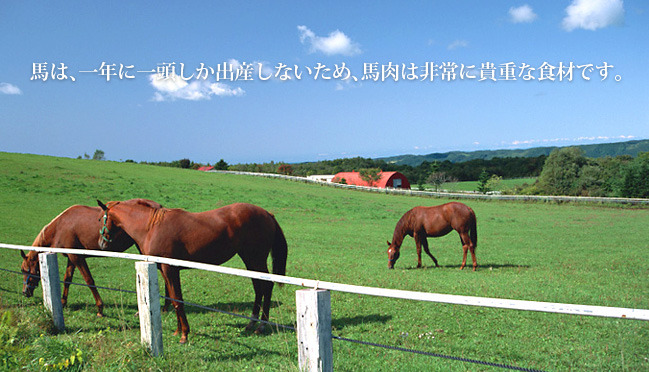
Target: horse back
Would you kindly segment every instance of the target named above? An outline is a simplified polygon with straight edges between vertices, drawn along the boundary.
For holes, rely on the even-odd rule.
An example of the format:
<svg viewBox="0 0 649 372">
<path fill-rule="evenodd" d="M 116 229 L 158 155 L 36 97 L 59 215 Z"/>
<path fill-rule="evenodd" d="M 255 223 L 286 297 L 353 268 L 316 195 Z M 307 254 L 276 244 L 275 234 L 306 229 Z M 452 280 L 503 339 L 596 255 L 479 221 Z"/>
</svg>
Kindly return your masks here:
<svg viewBox="0 0 649 372">
<path fill-rule="evenodd" d="M 471 226 L 475 224 L 475 214 L 473 210 L 465 204 L 458 202 L 451 202 L 441 206 L 444 212 L 445 217 L 453 227 L 456 231 L 466 230 L 471 228 Z"/>
<path fill-rule="evenodd" d="M 34 242 L 32 246 L 40 246 L 66 248 L 74 248 L 96 250 L 101 250 L 98 243 L 99 237 L 99 232 L 102 225 L 100 221 L 101 212 L 101 208 L 82 205 L 73 205 L 65 210 L 56 217 L 47 225 L 43 229 Z M 134 243 L 126 234 L 122 234 L 114 240 L 112 247 L 112 251 L 124 251 Z"/>
<path fill-rule="evenodd" d="M 220 264 L 228 260 L 237 254 L 245 256 L 247 251 L 253 249 L 257 250 L 272 246 L 275 235 L 276 225 L 275 221 L 271 214 L 262 208 L 246 203 L 237 203 L 213 210 L 195 213 L 189 212 L 179 209 L 169 209 L 159 224 L 155 226 L 147 240 L 147 247 L 153 250 L 146 253 L 147 254 L 178 258 L 207 263 Z"/>
<path fill-rule="evenodd" d="M 92 245 L 96 248 L 97 244 L 96 239 L 93 245 L 91 237 L 89 233 L 97 228 L 94 237 L 99 238 L 99 230 L 100 226 L 97 220 L 100 208 L 91 207 L 80 205 L 73 205 L 62 212 L 43 228 L 34 241 L 33 246 L 39 246 L 69 248 L 84 248 L 86 244 Z"/>
</svg>

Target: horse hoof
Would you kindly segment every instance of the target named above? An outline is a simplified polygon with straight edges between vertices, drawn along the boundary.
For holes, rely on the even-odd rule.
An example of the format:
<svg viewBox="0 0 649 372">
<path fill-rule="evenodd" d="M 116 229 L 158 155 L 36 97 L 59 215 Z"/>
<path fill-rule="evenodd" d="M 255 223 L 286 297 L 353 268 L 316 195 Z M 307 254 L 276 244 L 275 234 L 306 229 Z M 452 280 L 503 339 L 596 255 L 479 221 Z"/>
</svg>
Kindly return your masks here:
<svg viewBox="0 0 649 372">
<path fill-rule="evenodd" d="M 186 344 L 188 340 L 187 341 L 187 337 L 184 336 L 179 340 L 179 344 Z"/>
<path fill-rule="evenodd" d="M 97 317 L 99 318 L 103 318 L 105 316 L 101 313 L 97 313 Z"/>
<path fill-rule="evenodd" d="M 251 331 L 254 327 L 257 322 L 252 320 L 251 320 L 247 326 L 245 327 L 245 331 Z"/>
</svg>

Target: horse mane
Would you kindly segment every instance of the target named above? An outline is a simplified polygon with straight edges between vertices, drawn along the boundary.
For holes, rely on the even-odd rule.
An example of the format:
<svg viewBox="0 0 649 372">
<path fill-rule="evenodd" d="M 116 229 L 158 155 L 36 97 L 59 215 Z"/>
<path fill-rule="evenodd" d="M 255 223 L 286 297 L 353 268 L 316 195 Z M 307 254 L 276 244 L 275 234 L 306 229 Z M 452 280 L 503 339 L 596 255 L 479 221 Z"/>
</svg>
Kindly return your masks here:
<svg viewBox="0 0 649 372">
<path fill-rule="evenodd" d="M 168 209 L 164 208 L 154 208 L 147 205 L 148 206 L 152 209 L 151 211 L 151 215 L 147 224 L 146 231 L 150 231 L 156 225 L 161 223 Z"/>
<path fill-rule="evenodd" d="M 396 244 L 400 247 L 401 244 L 405 235 L 409 233 L 412 229 L 413 210 L 411 209 L 404 214 L 396 224 L 393 236 L 392 243 Z"/>
</svg>

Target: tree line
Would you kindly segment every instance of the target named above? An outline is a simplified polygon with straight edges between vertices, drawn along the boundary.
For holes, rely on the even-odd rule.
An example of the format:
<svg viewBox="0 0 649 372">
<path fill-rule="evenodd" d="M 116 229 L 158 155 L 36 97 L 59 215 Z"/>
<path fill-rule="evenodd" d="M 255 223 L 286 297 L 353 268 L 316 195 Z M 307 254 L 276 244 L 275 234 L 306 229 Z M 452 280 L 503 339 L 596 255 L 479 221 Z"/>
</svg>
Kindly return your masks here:
<svg viewBox="0 0 649 372">
<path fill-rule="evenodd" d="M 221 159 L 213 165 L 215 169 L 252 172 L 285 174 L 304 177 L 319 174 L 334 174 L 342 172 L 376 169 L 384 171 L 397 171 L 405 175 L 413 186 L 421 188 L 426 184 L 438 188 L 445 182 L 464 181 L 479 181 L 481 192 L 489 190 L 488 183 L 502 179 L 523 178 L 537 178 L 536 183 L 519 186 L 506 192 L 524 194 L 582 196 L 613 196 L 649 198 L 649 152 L 641 153 L 636 158 L 626 155 L 613 157 L 593 158 L 586 157 L 578 146 L 554 149 L 549 156 L 542 155 L 537 157 L 510 157 L 487 159 L 478 159 L 455 163 L 448 161 L 423 162 L 417 166 L 407 165 L 399 165 L 381 160 L 359 157 L 292 164 L 281 162 L 230 164 Z M 162 166 L 195 169 L 207 164 L 196 163 L 186 158 L 169 162 L 145 163 Z"/>
<path fill-rule="evenodd" d="M 526 185 L 515 191 L 526 194 L 532 194 L 603 197 L 603 196 L 649 198 L 649 152 L 640 153 L 636 158 L 626 155 L 613 157 L 591 158 L 584 156 L 582 150 L 576 147 L 555 149 L 546 160 L 539 178 L 533 185 Z"/>
<path fill-rule="evenodd" d="M 536 177 L 540 175 L 546 156 L 528 158 L 495 158 L 488 160 L 479 159 L 458 163 L 454 163 L 447 160 L 442 162 L 429 162 L 425 161 L 416 166 L 406 165 L 399 165 L 381 160 L 359 157 L 289 164 L 280 162 L 229 164 L 222 159 L 212 165 L 215 169 L 251 172 L 284 174 L 305 177 L 318 174 L 331 175 L 341 172 L 360 171 L 367 169 L 378 169 L 384 171 L 397 171 L 405 175 L 412 185 L 417 185 L 430 183 L 429 178 L 435 172 L 443 174 L 447 180 L 458 181 L 476 181 L 485 172 L 507 179 L 515 178 Z M 145 164 L 192 169 L 196 169 L 207 164 L 196 163 L 187 158 L 168 162 L 144 162 Z"/>
</svg>

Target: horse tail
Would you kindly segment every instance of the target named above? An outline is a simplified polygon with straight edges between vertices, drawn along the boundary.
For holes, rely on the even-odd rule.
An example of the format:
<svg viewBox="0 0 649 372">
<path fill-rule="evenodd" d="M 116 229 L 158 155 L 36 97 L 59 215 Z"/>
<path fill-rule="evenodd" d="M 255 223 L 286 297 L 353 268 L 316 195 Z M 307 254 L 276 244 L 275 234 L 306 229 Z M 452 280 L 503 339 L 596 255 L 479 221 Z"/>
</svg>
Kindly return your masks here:
<svg viewBox="0 0 649 372">
<path fill-rule="evenodd" d="M 286 266 L 288 249 L 286 240 L 284 234 L 275 217 L 271 215 L 275 223 L 275 235 L 273 245 L 271 249 L 272 265 L 272 270 L 273 274 L 281 275 L 285 275 L 286 271 Z"/>
<path fill-rule="evenodd" d="M 470 233 L 470 238 L 475 250 L 477 248 L 478 240 L 477 242 L 478 237 L 477 232 L 477 221 L 476 216 L 473 210 L 471 208 L 471 212 Z"/>
</svg>

